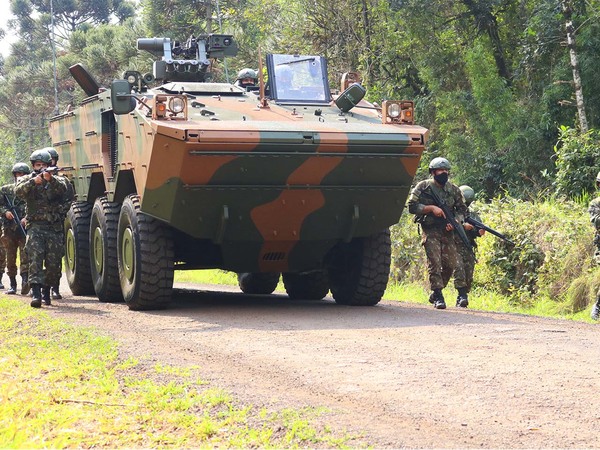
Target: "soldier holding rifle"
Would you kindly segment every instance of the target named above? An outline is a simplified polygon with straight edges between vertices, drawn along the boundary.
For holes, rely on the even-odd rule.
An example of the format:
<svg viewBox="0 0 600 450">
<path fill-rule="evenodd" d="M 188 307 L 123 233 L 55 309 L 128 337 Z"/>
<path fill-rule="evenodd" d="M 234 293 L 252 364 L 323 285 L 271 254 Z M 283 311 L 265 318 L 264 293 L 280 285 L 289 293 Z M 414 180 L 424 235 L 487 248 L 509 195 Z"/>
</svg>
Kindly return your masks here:
<svg viewBox="0 0 600 450">
<path fill-rule="evenodd" d="M 67 188 L 64 178 L 53 175 L 54 170 L 48 170 L 51 160 L 51 156 L 46 150 L 37 150 L 32 153 L 30 157 L 33 173 L 22 177 L 18 180 L 15 190 L 16 196 L 26 202 L 27 212 L 27 236 L 25 248 L 29 257 L 29 281 L 32 292 L 31 307 L 40 308 L 43 302 L 47 305 L 51 305 L 50 292 L 50 286 L 58 285 L 60 277 L 63 248 L 63 216 L 58 210 Z"/>
<path fill-rule="evenodd" d="M 448 159 L 437 157 L 432 160 L 429 165 L 429 172 L 431 177 L 418 183 L 411 192 L 408 203 L 409 212 L 415 215 L 415 221 L 420 224 L 423 232 L 422 244 L 426 251 L 430 286 L 432 291 L 429 300 L 436 309 L 446 309 L 446 304 L 442 291 L 454 273 L 455 284 L 459 293 L 456 305 L 460 307 L 468 307 L 468 292 L 464 269 L 459 260 L 454 234 L 458 233 L 462 240 L 461 244 L 468 245 L 468 240 L 465 234 L 465 230 L 472 230 L 473 226 L 467 223 L 463 223 L 468 213 L 462 192 L 457 186 L 448 181 L 451 166 Z"/>
<path fill-rule="evenodd" d="M 458 238 L 455 238 L 459 256 L 461 260 L 465 275 L 467 293 L 471 291 L 472 283 L 474 275 L 474 269 L 476 261 L 475 254 L 469 249 L 462 245 Z M 463 194 L 468 211 L 469 217 L 481 223 L 481 219 L 477 213 L 470 208 L 471 203 L 475 200 L 475 193 L 473 189 L 467 185 L 463 185 L 459 188 Z M 471 230 L 466 231 L 467 237 L 468 237 L 473 251 L 477 246 L 476 239 L 485 234 L 485 229 L 473 227 Z M 455 287 L 458 289 L 455 282 Z"/>
<path fill-rule="evenodd" d="M 58 206 L 57 211 L 61 214 L 63 223 L 75 197 L 74 189 L 69 179 L 62 177 L 65 182 L 67 189 L 63 197 Z M 51 147 L 46 147 L 42 149 L 51 154 L 51 162 L 50 167 L 59 170 L 57 166 L 59 158 L 59 155 L 55 148 Z M 62 296 L 59 291 L 59 285 L 51 285 L 51 299 L 62 299 Z M 54 176 L 58 176 L 55 171 Z M 64 246 L 63 248 L 63 257 L 64 255 Z"/>
<path fill-rule="evenodd" d="M 15 197 L 15 187 L 18 179 L 22 176 L 29 174 L 30 170 L 27 164 L 21 162 L 15 164 L 12 168 L 12 172 L 14 179 L 14 183 L 0 187 L 0 209 L 3 219 L 1 240 L 6 250 L 7 264 L 7 272 L 10 282 L 10 286 L 5 294 L 16 294 L 17 290 L 17 283 L 16 279 L 17 271 L 17 250 L 19 253 L 20 265 L 19 270 L 21 277 L 21 294 L 25 295 L 29 292 L 28 279 L 28 260 L 27 255 L 24 249 L 26 239 L 25 224 L 26 205 L 24 201 Z"/>
<path fill-rule="evenodd" d="M 596 248 L 595 249 L 594 259 L 596 264 L 600 264 L 600 197 L 597 197 L 590 202 L 588 210 L 591 222 L 595 228 L 594 244 Z M 591 311 L 591 318 L 594 320 L 600 320 L 600 289 L 596 295 L 596 299 Z M 600 171 L 596 178 L 596 188 L 600 190 Z"/>
</svg>

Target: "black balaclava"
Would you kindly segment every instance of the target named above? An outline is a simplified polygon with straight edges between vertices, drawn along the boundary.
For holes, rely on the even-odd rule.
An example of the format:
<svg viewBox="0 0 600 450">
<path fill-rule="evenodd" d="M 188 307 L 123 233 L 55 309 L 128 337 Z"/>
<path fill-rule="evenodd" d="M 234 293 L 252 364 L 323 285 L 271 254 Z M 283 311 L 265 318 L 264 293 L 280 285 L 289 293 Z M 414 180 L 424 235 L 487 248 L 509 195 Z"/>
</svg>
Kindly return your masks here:
<svg viewBox="0 0 600 450">
<path fill-rule="evenodd" d="M 448 180 L 448 178 L 449 174 L 446 172 L 442 172 L 434 176 L 434 180 L 441 185 L 444 186 Z"/>
</svg>

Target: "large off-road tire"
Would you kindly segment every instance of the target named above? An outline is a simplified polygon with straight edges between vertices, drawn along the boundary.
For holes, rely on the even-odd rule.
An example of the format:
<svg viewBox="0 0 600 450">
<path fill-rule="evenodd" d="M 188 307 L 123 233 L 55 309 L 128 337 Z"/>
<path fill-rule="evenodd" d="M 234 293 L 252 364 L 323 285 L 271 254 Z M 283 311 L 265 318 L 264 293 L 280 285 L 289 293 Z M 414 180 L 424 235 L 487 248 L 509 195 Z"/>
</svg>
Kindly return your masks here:
<svg viewBox="0 0 600 450">
<path fill-rule="evenodd" d="M 92 279 L 97 297 L 102 302 L 114 302 L 123 301 L 118 269 L 117 260 L 117 232 L 120 208 L 119 204 L 109 202 L 105 196 L 97 199 L 92 209 L 90 224 L 90 262 Z"/>
<path fill-rule="evenodd" d="M 327 274 L 322 271 L 317 271 L 303 274 L 291 273 L 283 273 L 282 277 L 285 288 L 288 295 L 291 299 L 320 300 L 324 298 L 329 291 L 329 284 Z"/>
<path fill-rule="evenodd" d="M 125 301 L 131 310 L 146 310 L 161 309 L 165 307 L 171 299 L 174 273 L 174 245 L 170 229 L 164 224 L 140 211 L 139 199 L 138 195 L 129 195 L 122 204 L 118 225 L 117 238 L 117 256 L 121 290 Z"/>
<path fill-rule="evenodd" d="M 237 273 L 239 288 L 246 294 L 254 294 L 267 295 L 272 293 L 277 286 L 280 274 L 278 273 Z"/>
<path fill-rule="evenodd" d="M 356 238 L 346 244 L 339 244 L 334 250 L 328 272 L 330 286 L 333 297 L 338 304 L 357 306 L 372 306 L 379 302 L 385 291 L 389 276 L 391 256 L 391 244 L 389 228 L 374 235 L 363 238 Z"/>
<path fill-rule="evenodd" d="M 65 273 L 71 292 L 77 296 L 94 294 L 94 287 L 91 275 L 90 261 L 89 256 L 89 244 L 90 218 L 92 206 L 86 202 L 73 202 L 64 222 L 64 236 L 65 248 L 64 267 Z"/>
</svg>

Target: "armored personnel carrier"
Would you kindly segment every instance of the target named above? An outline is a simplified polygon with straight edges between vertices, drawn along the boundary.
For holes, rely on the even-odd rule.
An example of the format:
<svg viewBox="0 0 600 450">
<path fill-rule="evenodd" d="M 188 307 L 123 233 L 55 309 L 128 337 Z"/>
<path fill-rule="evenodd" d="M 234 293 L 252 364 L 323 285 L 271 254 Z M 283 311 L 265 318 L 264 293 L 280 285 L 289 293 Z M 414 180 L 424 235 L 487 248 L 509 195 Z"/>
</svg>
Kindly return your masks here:
<svg viewBox="0 0 600 450">
<path fill-rule="evenodd" d="M 339 95 L 329 88 L 326 58 L 314 55 L 268 54 L 260 71 L 260 85 L 251 89 L 212 80 L 213 61 L 237 54 L 237 45 L 232 36 L 211 34 L 192 37 L 182 44 L 166 38 L 138 39 L 137 48 L 155 54 L 153 73 L 126 72 L 108 88 L 102 88 L 80 64 L 70 70 L 88 97 L 80 105 L 51 119 L 50 136 L 78 196 L 65 221 L 65 272 L 74 295 L 96 294 L 100 301 L 125 301 L 132 310 L 161 309 L 170 301 L 175 270 L 217 268 L 237 272 L 241 291 L 250 294 L 268 294 L 274 291 L 281 275 L 287 294 L 294 299 L 323 299 L 330 291 L 336 303 L 347 305 L 374 305 L 380 301 L 388 281 L 390 261 L 390 228 L 400 217 L 427 138 L 427 130 L 413 124 L 413 104 L 409 101 L 384 101 L 380 107 L 362 100 L 365 92 L 356 73 L 343 74 Z"/>
</svg>

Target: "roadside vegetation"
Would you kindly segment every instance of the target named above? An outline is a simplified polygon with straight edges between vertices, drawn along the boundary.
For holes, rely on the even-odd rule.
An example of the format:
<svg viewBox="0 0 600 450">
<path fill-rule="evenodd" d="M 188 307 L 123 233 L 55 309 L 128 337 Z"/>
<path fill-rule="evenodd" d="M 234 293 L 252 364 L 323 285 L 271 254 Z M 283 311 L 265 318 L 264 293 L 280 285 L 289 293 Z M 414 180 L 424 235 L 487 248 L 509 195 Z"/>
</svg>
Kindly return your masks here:
<svg viewBox="0 0 600 450">
<path fill-rule="evenodd" d="M 226 447 L 249 448 L 340 448 L 362 446 L 356 438 L 316 424 L 327 411 L 317 408 L 270 410 L 257 406 L 241 404 L 228 392 L 203 380 L 201 367 L 147 366 L 133 359 L 124 359 L 119 355 L 117 343 L 89 329 L 74 327 L 41 311 L 30 308 L 27 302 L 0 296 L 0 448 L 203 448 Z"/>
</svg>

